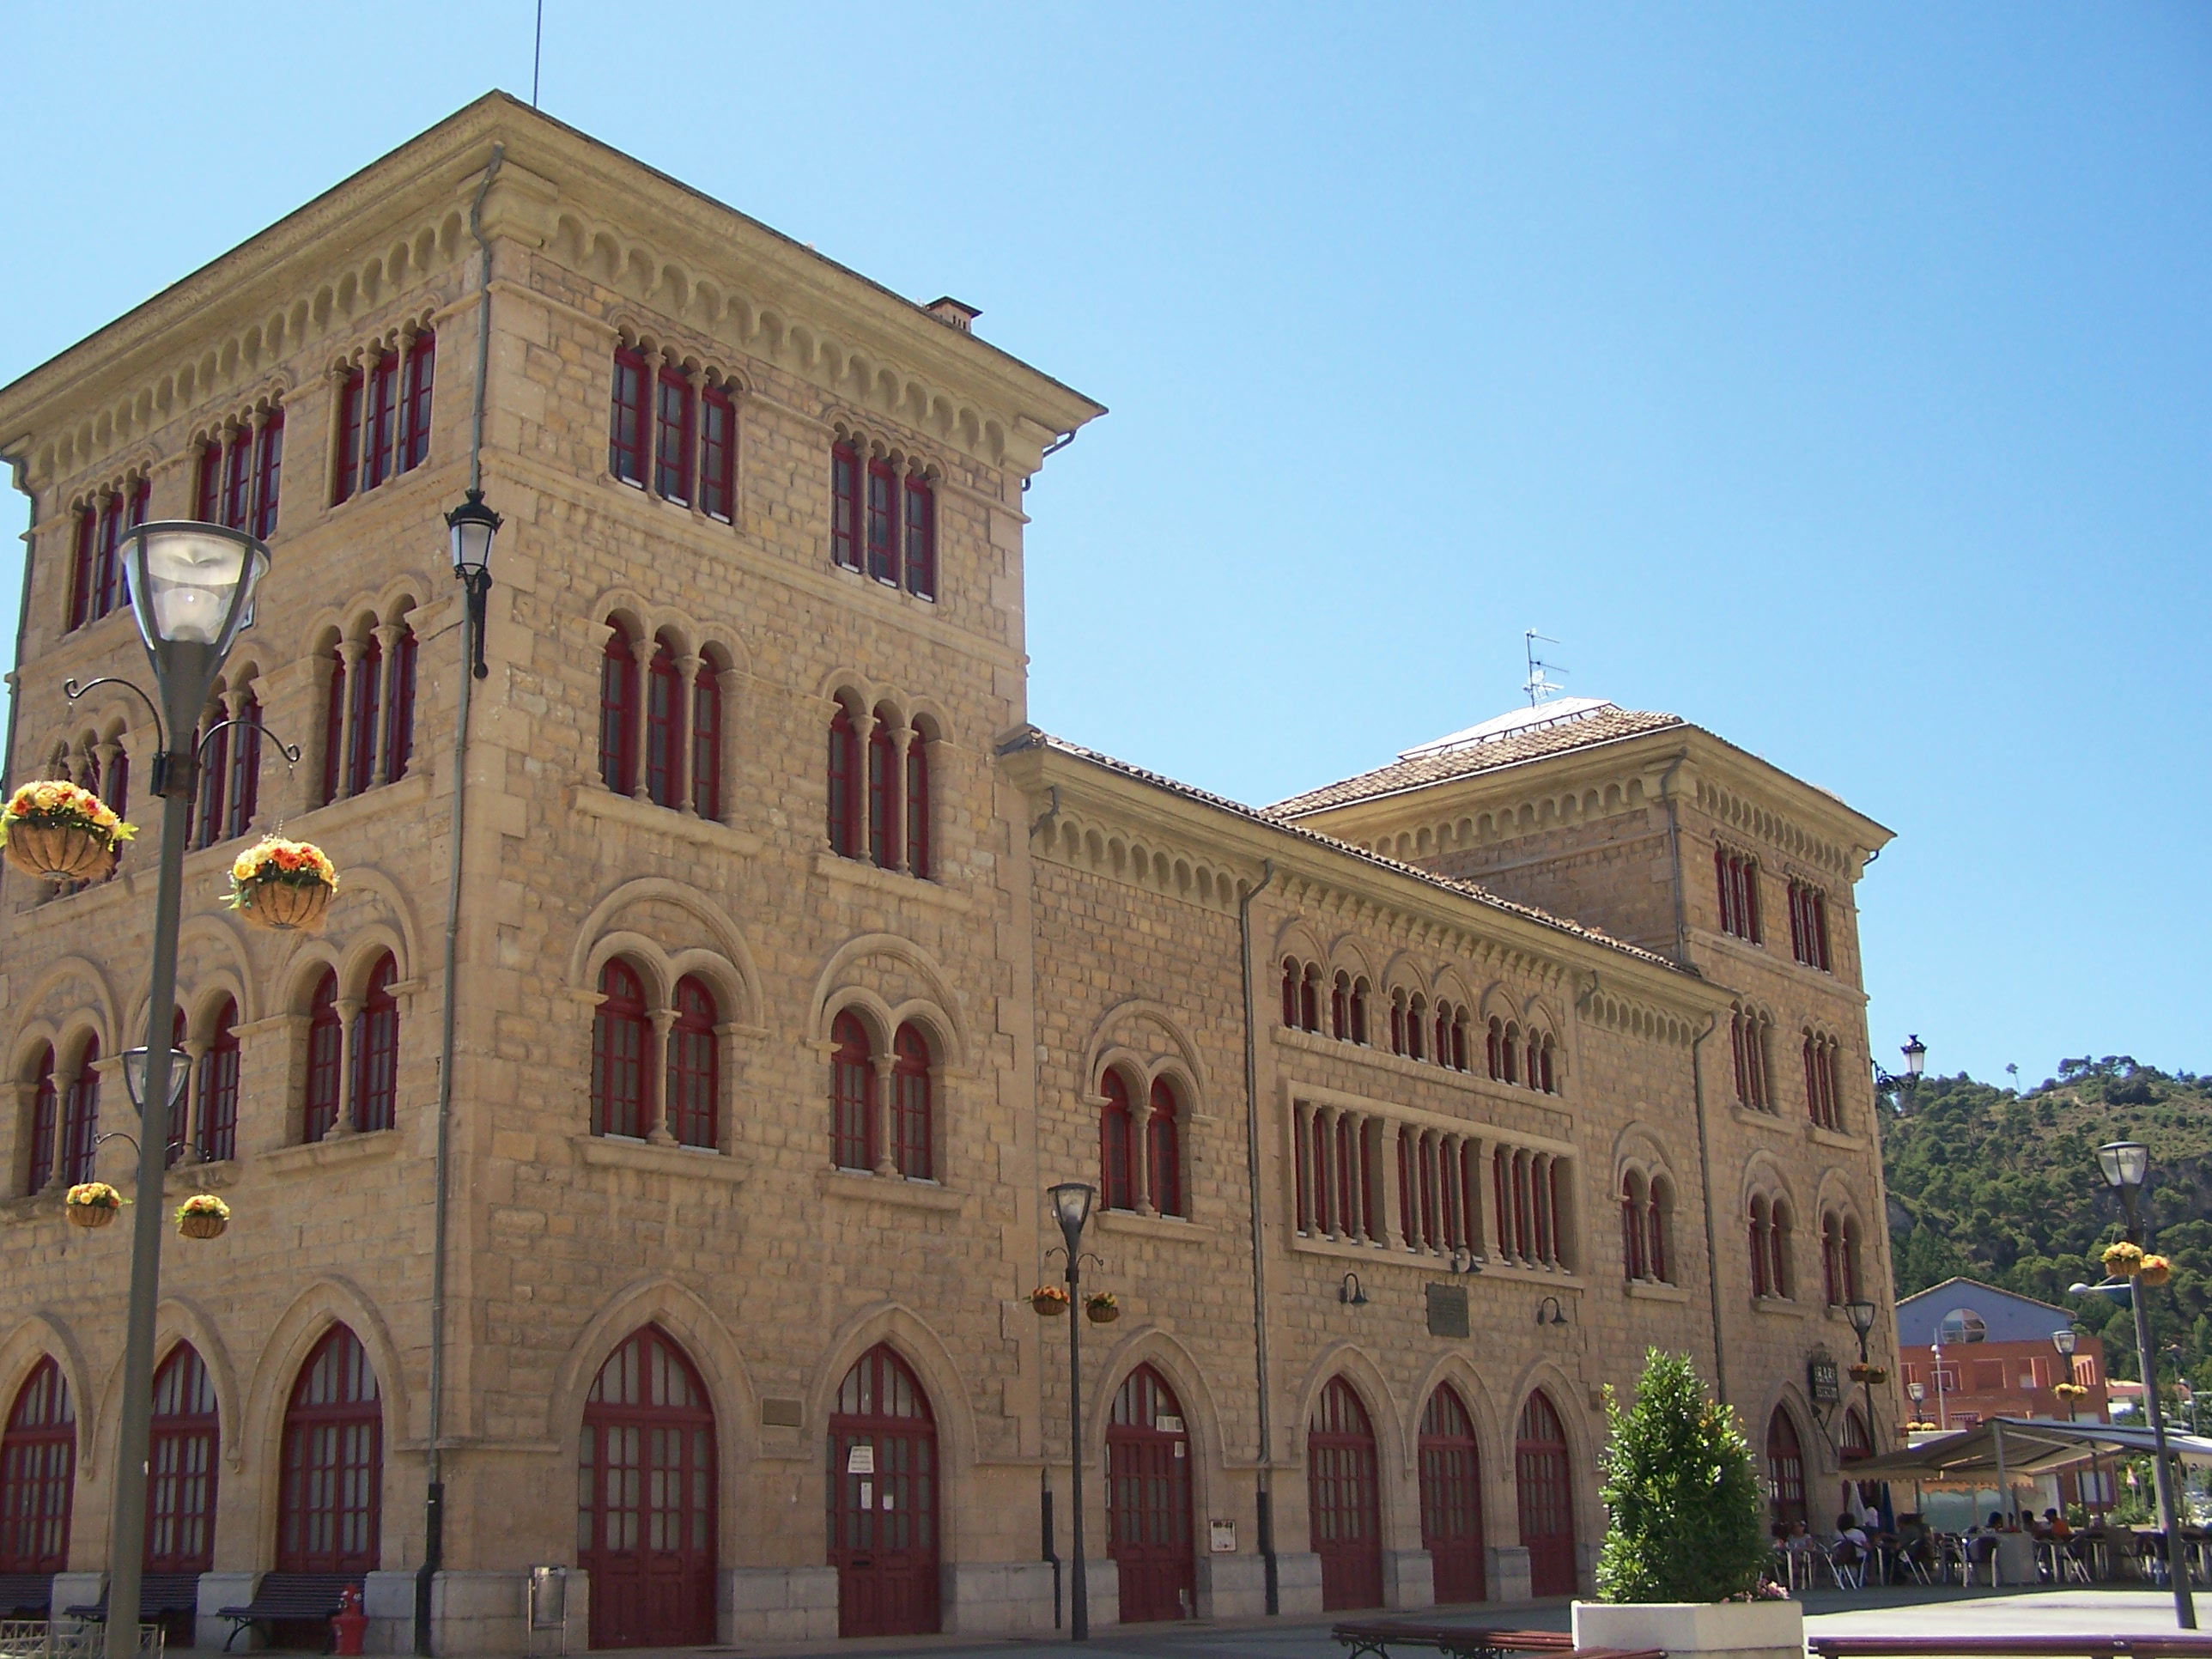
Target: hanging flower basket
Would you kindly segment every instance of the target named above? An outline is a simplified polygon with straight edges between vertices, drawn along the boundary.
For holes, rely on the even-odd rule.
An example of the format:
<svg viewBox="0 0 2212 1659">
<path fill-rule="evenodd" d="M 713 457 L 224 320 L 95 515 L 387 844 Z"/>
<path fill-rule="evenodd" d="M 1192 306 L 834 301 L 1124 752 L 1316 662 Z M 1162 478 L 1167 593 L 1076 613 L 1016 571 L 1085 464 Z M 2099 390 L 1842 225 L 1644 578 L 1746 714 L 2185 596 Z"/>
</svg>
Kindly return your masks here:
<svg viewBox="0 0 2212 1659">
<path fill-rule="evenodd" d="M 105 875 L 112 866 L 121 843 L 137 832 L 94 793 L 63 779 L 27 783 L 15 792 L 0 811 L 0 840 L 9 863 L 28 875 L 56 882 L 82 881 Z"/>
<path fill-rule="evenodd" d="M 179 1235 L 194 1239 L 209 1239 L 221 1236 L 228 1227 L 230 1212 L 228 1203 L 214 1194 L 198 1194 L 187 1198 L 175 1213 Z"/>
<path fill-rule="evenodd" d="M 2101 1261 L 2106 1272 L 2115 1277 L 2132 1277 L 2141 1269 L 2144 1260 L 2144 1254 L 2139 1246 L 2122 1240 L 2106 1246 L 2101 1253 Z"/>
<path fill-rule="evenodd" d="M 2172 1278 L 2172 1264 L 2166 1257 L 2156 1255 L 2146 1255 L 2142 1260 L 2136 1275 L 2140 1283 L 2148 1287 L 2154 1288 L 2166 1285 Z"/>
<path fill-rule="evenodd" d="M 2086 1385 L 2070 1382 L 2063 1382 L 2054 1385 L 2052 1392 L 2062 1399 L 2071 1401 L 2085 1398 L 2090 1391 Z"/>
<path fill-rule="evenodd" d="M 1113 1322 L 1120 1317 L 1118 1300 L 1113 1293 L 1102 1291 L 1091 1295 L 1085 1299 L 1085 1309 L 1087 1318 L 1093 1323 L 1101 1325 Z"/>
<path fill-rule="evenodd" d="M 1856 1364 L 1847 1367 L 1847 1372 L 1851 1381 L 1877 1386 L 1886 1383 L 1888 1374 L 1885 1367 Z"/>
<path fill-rule="evenodd" d="M 1030 1292 L 1030 1300 L 1034 1311 L 1041 1316 L 1051 1317 L 1062 1316 L 1067 1312 L 1070 1305 L 1070 1298 L 1066 1291 L 1058 1286 L 1041 1285 Z"/>
<path fill-rule="evenodd" d="M 94 1182 L 72 1185 L 64 1196 L 64 1211 L 71 1224 L 88 1229 L 104 1227 L 113 1220 L 125 1201 L 115 1188 L 106 1182 Z"/>
<path fill-rule="evenodd" d="M 337 874 L 330 859 L 316 846 L 270 836 L 240 856 L 231 867 L 231 890 L 226 903 L 252 926 L 271 931 L 316 932 L 321 926 L 337 885 Z"/>
</svg>

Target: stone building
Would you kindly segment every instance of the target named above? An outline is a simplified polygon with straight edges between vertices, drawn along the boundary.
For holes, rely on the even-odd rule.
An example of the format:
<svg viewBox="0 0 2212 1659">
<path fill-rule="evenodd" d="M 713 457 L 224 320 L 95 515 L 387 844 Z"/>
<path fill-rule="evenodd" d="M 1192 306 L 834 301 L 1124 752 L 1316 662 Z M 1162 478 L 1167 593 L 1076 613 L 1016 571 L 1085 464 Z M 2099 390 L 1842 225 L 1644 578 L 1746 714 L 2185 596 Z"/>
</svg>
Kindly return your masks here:
<svg viewBox="0 0 2212 1659">
<path fill-rule="evenodd" d="M 1549 704 L 1267 811 L 1230 803 L 1044 735 L 1026 722 L 1023 485 L 1101 406 L 986 343 L 956 301 L 919 306 L 508 98 L 489 95 L 0 392 L 0 446 L 31 506 L 9 775 L 88 778 L 143 820 L 155 732 L 126 693 L 64 685 L 144 671 L 109 549 L 140 518 L 214 518 L 262 534 L 275 563 L 206 724 L 175 1019 L 193 1076 L 171 1194 L 215 1190 L 235 1212 L 224 1237 L 166 1249 L 149 1569 L 196 1575 L 203 1638 L 263 1572 L 362 1574 L 379 1650 L 409 1649 L 417 1573 L 428 1570 L 438 1650 L 520 1651 L 528 1567 L 568 1566 L 574 1631 L 600 1646 L 910 1631 L 1048 1631 L 1063 1613 L 1069 1539 L 1066 1334 L 1028 1294 L 1057 1273 L 1046 1188 L 1073 1177 L 1100 1186 L 1087 1280 L 1118 1298 L 1085 1359 L 1091 1598 L 1100 1622 L 1556 1595 L 1585 1581 L 1602 1524 L 1594 1476 L 1604 1387 L 1631 1384 L 1650 1345 L 1688 1349 L 1767 1443 L 1784 1505 L 1878 1431 L 1814 1383 L 1854 1346 L 1837 1305 L 1863 1291 L 1893 1329 L 1852 892 L 1887 832 L 1828 795 L 1672 716 Z M 58 1194 L 92 1171 L 129 1189 L 118 1051 L 144 1040 L 153 860 L 142 842 L 110 881 L 60 891 L 7 876 L 0 1224 L 0 1574 L 61 1575 L 56 1605 L 98 1593 L 118 1406 L 128 1229 L 71 1230 Z M 319 937 L 249 931 L 218 900 L 242 838 L 279 827 L 331 853 L 344 887 Z M 481 682 L 471 681 L 441 520 L 470 481 L 501 514 Z M 433 1463 L 445 1504 L 441 1556 L 424 1561 Z"/>
</svg>

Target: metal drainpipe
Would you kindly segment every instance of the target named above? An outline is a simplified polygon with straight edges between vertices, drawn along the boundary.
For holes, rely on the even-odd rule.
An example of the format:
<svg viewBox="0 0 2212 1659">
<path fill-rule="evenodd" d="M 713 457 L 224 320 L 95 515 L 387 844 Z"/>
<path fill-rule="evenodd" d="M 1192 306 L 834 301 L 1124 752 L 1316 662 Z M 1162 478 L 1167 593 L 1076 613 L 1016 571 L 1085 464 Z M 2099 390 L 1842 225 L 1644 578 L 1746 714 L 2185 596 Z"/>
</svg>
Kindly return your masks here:
<svg viewBox="0 0 2212 1659">
<path fill-rule="evenodd" d="M 453 755 L 453 793 L 447 914 L 443 940 L 443 985 L 434 1170 L 434 1212 L 432 1271 L 424 1559 L 417 1577 L 415 1601 L 415 1652 L 433 1655 L 432 1606 L 435 1575 L 442 1570 L 444 1491 L 442 1455 L 453 1080 L 456 1047 L 458 952 L 465 817 L 465 757 L 474 679 L 470 671 L 471 643 L 465 641 L 460 669 Z M 469 488 L 481 489 L 481 458 L 489 349 L 491 246 L 482 228 L 481 207 L 503 160 L 503 145 L 495 144 L 470 211 L 469 226 L 482 254 L 481 300 L 471 424 Z"/>
<path fill-rule="evenodd" d="M 1279 1562 L 1274 1545 L 1272 1498 L 1273 1426 L 1267 1318 L 1261 1185 L 1261 1139 L 1257 1101 L 1257 1065 L 1250 916 L 1252 902 L 1273 881 L 1275 872 L 1272 860 L 1265 860 L 1262 881 L 1244 894 L 1238 907 L 1244 1020 L 1243 1054 L 1247 1101 L 1248 1180 L 1252 1249 L 1259 1453 L 1256 1498 L 1257 1540 L 1263 1564 L 1265 1612 L 1271 1616 L 1279 1613 Z"/>
<path fill-rule="evenodd" d="M 1671 870 L 1675 942 L 1674 953 L 1677 962 L 1687 964 L 1686 918 L 1685 887 L 1680 854 L 1680 833 L 1676 799 L 1671 786 L 1676 773 L 1688 758 L 1686 750 L 1676 756 L 1661 778 L 1660 789 L 1667 809 L 1669 862 Z"/>
<path fill-rule="evenodd" d="M 13 670 L 10 674 L 4 755 L 0 755 L 0 779 L 11 785 L 15 781 L 13 764 L 21 690 L 16 678 L 22 663 L 23 641 L 27 628 L 35 562 L 35 528 L 38 519 L 37 495 L 25 483 L 28 458 L 20 453 L 0 455 L 10 468 L 10 485 L 25 496 L 29 503 L 30 521 L 21 538 L 25 549 Z"/>
</svg>

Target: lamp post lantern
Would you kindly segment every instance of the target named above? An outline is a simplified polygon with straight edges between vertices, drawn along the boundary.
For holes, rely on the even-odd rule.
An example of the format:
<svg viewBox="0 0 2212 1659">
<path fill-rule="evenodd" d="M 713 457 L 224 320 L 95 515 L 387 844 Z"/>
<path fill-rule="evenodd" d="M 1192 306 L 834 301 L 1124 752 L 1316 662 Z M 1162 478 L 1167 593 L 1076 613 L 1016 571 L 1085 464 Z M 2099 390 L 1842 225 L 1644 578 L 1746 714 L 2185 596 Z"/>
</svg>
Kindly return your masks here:
<svg viewBox="0 0 2212 1659">
<path fill-rule="evenodd" d="M 463 503 L 445 515 L 450 536 L 452 562 L 456 576 L 465 585 L 471 628 L 473 678 L 482 680 L 489 674 L 483 651 L 487 598 L 492 581 L 489 570 L 493 541 L 504 520 L 483 502 L 482 489 L 472 487 L 466 491 Z"/>
<path fill-rule="evenodd" d="M 1083 1313 L 1079 1290 L 1082 1232 L 1089 1219 L 1096 1197 L 1095 1189 L 1084 1182 L 1064 1182 L 1048 1189 L 1064 1242 L 1066 1285 L 1069 1297 L 1072 1571 L 1070 1639 L 1085 1642 L 1088 1637 L 1087 1577 L 1085 1548 L 1085 1499 L 1080 1337 Z"/>
<path fill-rule="evenodd" d="M 161 520 L 133 527 L 120 549 L 139 632 L 157 684 L 163 746 L 152 765 L 151 787 L 162 804 L 147 1036 L 139 1066 L 125 1071 L 141 1121 L 120 1415 L 113 1458 L 109 1555 L 110 1588 L 104 1647 L 109 1659 L 137 1659 L 143 1556 L 153 1359 L 170 1118 L 182 1081 L 170 1040 L 174 1003 L 185 842 L 198 766 L 194 733 L 216 677 L 239 635 L 252 620 L 255 594 L 271 562 L 267 546 L 243 531 L 193 521 Z"/>
<path fill-rule="evenodd" d="M 1857 1340 L 1862 1387 L 1864 1392 L 1866 1425 L 1870 1450 L 1880 1450 L 1873 1443 L 1875 1437 L 1875 1416 L 1871 1394 L 1872 1384 L 1869 1371 L 1869 1338 L 1879 1310 L 1872 1301 L 1863 1298 L 1856 1298 L 1844 1304 L 1844 1313 Z"/>
</svg>

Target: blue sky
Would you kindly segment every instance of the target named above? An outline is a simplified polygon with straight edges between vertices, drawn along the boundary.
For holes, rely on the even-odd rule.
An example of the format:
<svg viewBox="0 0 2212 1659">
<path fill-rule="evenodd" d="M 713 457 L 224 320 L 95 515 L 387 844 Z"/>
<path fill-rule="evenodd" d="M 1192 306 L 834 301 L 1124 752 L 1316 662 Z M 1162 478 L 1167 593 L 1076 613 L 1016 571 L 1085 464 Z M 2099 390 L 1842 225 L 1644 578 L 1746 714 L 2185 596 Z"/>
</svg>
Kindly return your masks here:
<svg viewBox="0 0 2212 1659">
<path fill-rule="evenodd" d="M 982 308 L 979 331 L 1112 406 L 1037 482 L 1029 551 L 1034 718 L 1051 729 L 1243 799 L 1281 798 L 1515 704 L 1526 627 L 1558 637 L 1569 690 L 1679 713 L 1844 796 L 1899 834 L 1861 887 L 1876 1052 L 1921 1033 L 1936 1068 L 2040 1079 L 2066 1054 L 2126 1052 L 2168 1067 L 2208 1067 L 2207 536 L 2212 526 L 2212 9 L 2199 6 L 1006 6 L 586 5 L 548 0 L 543 98 L 548 111 L 922 301 L 948 291 Z M 532 3 L 325 4 L 19 6 L 9 18 L 0 380 L 9 380 L 495 84 L 528 96 Z"/>
</svg>

